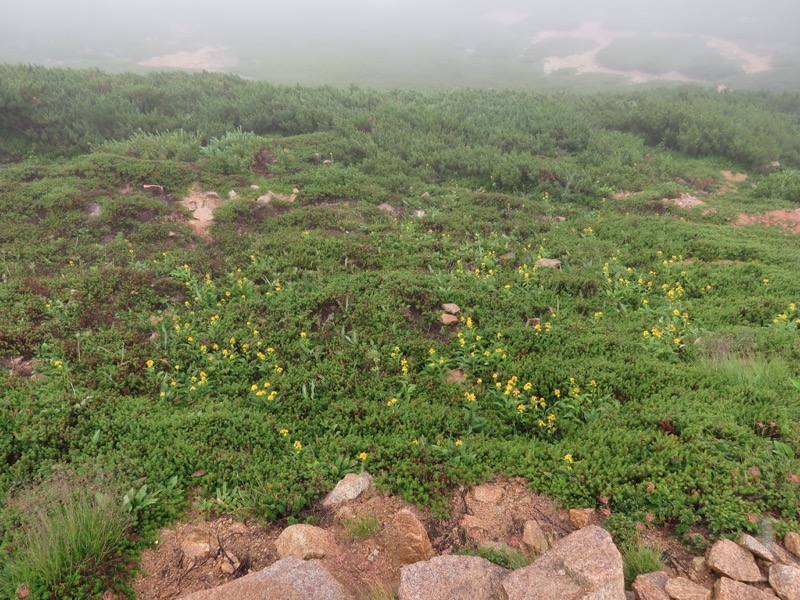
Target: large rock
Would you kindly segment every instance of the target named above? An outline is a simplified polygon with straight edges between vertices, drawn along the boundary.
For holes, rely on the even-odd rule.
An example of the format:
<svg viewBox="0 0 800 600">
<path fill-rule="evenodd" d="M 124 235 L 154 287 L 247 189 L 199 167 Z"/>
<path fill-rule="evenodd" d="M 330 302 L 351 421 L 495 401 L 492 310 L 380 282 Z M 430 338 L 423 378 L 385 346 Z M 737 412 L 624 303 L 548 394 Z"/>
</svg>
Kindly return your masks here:
<svg viewBox="0 0 800 600">
<path fill-rule="evenodd" d="M 538 522 L 534 520 L 529 520 L 524 523 L 522 540 L 523 544 L 531 551 L 537 555 L 545 554 L 549 547 L 549 543 L 546 536 Z"/>
<path fill-rule="evenodd" d="M 723 577 L 716 582 L 714 588 L 715 600 L 775 600 L 775 596 L 752 586 Z"/>
<path fill-rule="evenodd" d="M 766 546 L 750 535 L 745 534 L 741 534 L 737 540 L 738 544 L 750 552 L 755 556 L 769 562 L 774 562 L 775 558 L 773 554 Z"/>
<path fill-rule="evenodd" d="M 327 572 L 319 561 L 305 561 L 294 558 L 285 558 L 274 563 L 267 568 L 235 580 L 227 584 L 208 590 L 197 592 L 183 598 L 183 600 L 353 600 L 356 598 Z"/>
<path fill-rule="evenodd" d="M 700 586 L 688 579 L 683 577 L 677 577 L 668 581 L 665 587 L 666 593 L 674 600 L 711 600 L 711 591 Z"/>
<path fill-rule="evenodd" d="M 720 540 L 711 547 L 707 557 L 707 562 L 710 568 L 719 574 L 741 582 L 758 582 L 767 580 L 760 571 L 751 553 L 734 542 L 729 540 Z"/>
<path fill-rule="evenodd" d="M 346 475 L 323 500 L 323 506 L 328 507 L 335 506 L 343 502 L 356 499 L 364 492 L 371 487 L 373 479 L 372 475 L 366 472 L 358 474 L 352 473 Z"/>
<path fill-rule="evenodd" d="M 426 530 L 424 526 L 412 511 L 408 509 L 403 509 L 398 512 L 393 519 L 391 547 L 395 553 L 398 563 L 401 567 L 430 559 L 435 553 Z"/>
<path fill-rule="evenodd" d="M 660 571 L 639 575 L 632 584 L 632 588 L 638 600 L 671 600 L 665 589 L 666 585 L 669 580 L 669 576 L 664 571 Z"/>
<path fill-rule="evenodd" d="M 769 584 L 779 597 L 783 600 L 800 600 L 800 569 L 791 566 L 779 564 L 774 564 L 770 566 L 769 575 Z"/>
<path fill-rule="evenodd" d="M 480 557 L 448 555 L 435 557 L 427 561 L 414 563 L 401 569 L 398 596 L 399 600 L 493 600 L 504 598 L 502 579 L 508 571 Z"/>
<path fill-rule="evenodd" d="M 509 600 L 623 600 L 625 596 L 622 558 L 608 533 L 600 527 L 590 525 L 562 539 L 554 545 L 552 549 L 529 566 L 512 572 L 502 583 Z"/>
<path fill-rule="evenodd" d="M 303 524 L 296 524 L 288 527 L 280 534 L 275 543 L 279 558 L 293 557 L 304 560 L 319 558 L 323 558 L 331 553 L 335 548 L 335 542 L 332 535 L 327 531 L 319 527 Z"/>
<path fill-rule="evenodd" d="M 784 540 L 784 544 L 787 550 L 788 550 L 794 555 L 800 557 L 800 534 L 794 532 L 790 532 L 785 535 Z"/>
</svg>

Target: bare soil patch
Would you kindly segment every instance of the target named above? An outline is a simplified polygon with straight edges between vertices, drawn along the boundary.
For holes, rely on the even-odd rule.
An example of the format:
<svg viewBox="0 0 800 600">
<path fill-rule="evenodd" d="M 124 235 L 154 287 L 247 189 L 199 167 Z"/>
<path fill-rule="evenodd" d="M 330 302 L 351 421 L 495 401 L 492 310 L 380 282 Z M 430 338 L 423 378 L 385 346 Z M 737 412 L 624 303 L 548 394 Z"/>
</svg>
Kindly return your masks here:
<svg viewBox="0 0 800 600">
<path fill-rule="evenodd" d="M 207 237 L 209 228 L 214 219 L 213 211 L 222 201 L 218 195 L 208 192 L 203 192 L 195 183 L 192 187 L 188 196 L 180 200 L 180 204 L 189 210 L 193 214 L 193 219 L 189 224 L 199 236 Z"/>
<path fill-rule="evenodd" d="M 741 213 L 733 224 L 735 226 L 748 226 L 755 225 L 779 227 L 785 231 L 796 235 L 800 235 L 800 209 L 789 210 L 788 209 L 770 211 L 765 213 L 749 214 Z"/>
<path fill-rule="evenodd" d="M 672 204 L 681 208 L 688 209 L 704 205 L 705 202 L 687 193 L 682 193 L 679 197 L 662 199 L 663 204 L 664 203 Z"/>
<path fill-rule="evenodd" d="M 734 173 L 729 170 L 722 170 L 721 173 L 726 180 L 730 182 L 735 182 L 737 183 L 745 181 L 748 179 L 748 175 L 744 173 Z"/>
</svg>

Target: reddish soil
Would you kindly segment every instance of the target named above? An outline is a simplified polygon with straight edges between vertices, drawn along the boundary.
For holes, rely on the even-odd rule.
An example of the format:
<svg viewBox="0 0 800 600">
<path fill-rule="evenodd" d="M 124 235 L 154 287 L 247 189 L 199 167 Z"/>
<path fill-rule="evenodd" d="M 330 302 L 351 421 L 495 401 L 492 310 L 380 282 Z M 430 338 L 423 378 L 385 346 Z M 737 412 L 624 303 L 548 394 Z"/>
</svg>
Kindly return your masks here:
<svg viewBox="0 0 800 600">
<path fill-rule="evenodd" d="M 772 226 L 779 227 L 789 233 L 800 235 L 800 209 L 789 210 L 788 209 L 770 211 L 765 213 L 749 214 L 741 213 L 733 224 L 735 226 L 748 226 L 753 225 Z"/>
</svg>

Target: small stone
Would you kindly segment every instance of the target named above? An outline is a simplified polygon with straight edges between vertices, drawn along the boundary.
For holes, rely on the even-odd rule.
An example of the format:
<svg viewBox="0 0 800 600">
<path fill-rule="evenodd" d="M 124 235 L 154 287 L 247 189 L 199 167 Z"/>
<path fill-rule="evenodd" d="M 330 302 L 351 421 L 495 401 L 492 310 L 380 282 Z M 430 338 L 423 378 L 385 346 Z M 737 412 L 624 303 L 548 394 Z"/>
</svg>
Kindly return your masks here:
<svg viewBox="0 0 800 600">
<path fill-rule="evenodd" d="M 448 326 L 455 325 L 459 323 L 459 318 L 451 314 L 443 313 L 440 318 L 442 323 L 443 324 Z"/>
<path fill-rule="evenodd" d="M 596 517 L 596 510 L 589 508 L 582 509 L 569 509 L 569 518 L 573 526 L 577 529 L 581 529 L 595 523 Z"/>
<path fill-rule="evenodd" d="M 711 600 L 711 592 L 707 589 L 698 585 L 686 578 L 682 577 L 678 577 L 670 580 L 666 584 L 665 589 L 666 593 L 674 600 Z"/>
<path fill-rule="evenodd" d="M 291 557 L 307 560 L 317 558 L 324 558 L 336 547 L 332 536 L 328 531 L 315 526 L 303 524 L 296 524 L 288 527 L 280 534 L 275 543 L 278 555 L 280 559 Z"/>
<path fill-rule="evenodd" d="M 228 195 L 229 199 L 233 200 L 234 199 L 238 199 L 240 196 L 236 191 L 232 190 L 231 189 L 228 193 Z"/>
<path fill-rule="evenodd" d="M 560 269 L 562 264 L 560 260 L 556 259 L 546 258 L 541 258 L 536 261 L 535 265 L 541 268 Z"/>
<path fill-rule="evenodd" d="M 211 537 L 207 532 L 197 529 L 193 529 L 182 539 L 180 546 L 185 561 L 194 562 L 205 557 L 211 552 L 212 548 Z"/>
<path fill-rule="evenodd" d="M 482 503 L 496 504 L 498 502 L 502 499 L 504 493 L 501 487 L 490 484 L 486 484 L 473 487 L 471 490 L 471 494 L 475 501 Z"/>
<path fill-rule="evenodd" d="M 723 577 L 714 584 L 714 594 L 716 600 L 774 600 L 775 596 L 749 585 L 739 582 L 734 581 L 726 577 Z"/>
<path fill-rule="evenodd" d="M 794 532 L 790 532 L 785 535 L 784 540 L 784 544 L 786 549 L 794 555 L 800 558 L 800 534 Z"/>
<path fill-rule="evenodd" d="M 419 209 L 413 211 L 413 215 L 418 218 L 420 218 L 424 217 L 426 213 L 425 212 L 424 210 L 419 210 Z"/>
<path fill-rule="evenodd" d="M 234 575 L 241 565 L 241 563 L 237 556 L 230 551 L 226 551 L 219 559 L 217 563 L 217 567 L 220 572 L 226 575 Z"/>
<path fill-rule="evenodd" d="M 372 486 L 373 476 L 367 472 L 363 472 L 358 474 L 352 473 L 346 475 L 323 500 L 323 506 L 328 507 L 334 506 L 343 502 L 356 499 L 364 492 Z"/>
<path fill-rule="evenodd" d="M 713 575 L 706 562 L 705 558 L 701 557 L 694 557 L 689 566 L 689 578 L 696 583 L 701 584 L 709 582 L 709 580 L 713 580 Z"/>
<path fill-rule="evenodd" d="M 206 191 L 203 195 L 205 198 L 210 199 L 215 199 L 217 200 L 221 199 L 219 195 L 215 192 L 211 191 Z"/>
<path fill-rule="evenodd" d="M 527 520 L 523 527 L 523 532 L 522 541 L 524 545 L 537 555 L 541 555 L 549 549 L 549 543 L 541 527 L 537 521 L 533 520 Z"/>
<path fill-rule="evenodd" d="M 404 566 L 432 558 L 435 554 L 425 528 L 421 522 L 411 510 L 403 509 L 396 514 L 393 521 L 393 534 L 395 538 L 391 544 L 396 550 L 400 566 Z"/>
<path fill-rule="evenodd" d="M 252 189 L 257 190 L 261 189 L 260 188 L 260 186 L 255 184 L 251 184 L 249 187 Z"/>
<path fill-rule="evenodd" d="M 781 600 L 800 600 L 800 569 L 791 566 L 779 564 L 772 564 L 769 570 L 769 584 Z"/>
<path fill-rule="evenodd" d="M 332 165 L 334 161 L 327 159 L 323 161 L 324 166 L 325 165 Z"/>
<path fill-rule="evenodd" d="M 665 586 L 669 580 L 669 576 L 664 571 L 659 571 L 650 573 L 639 575 L 632 584 L 632 588 L 635 593 L 638 600 L 669 600 L 669 596 L 665 590 Z"/>
<path fill-rule="evenodd" d="M 758 582 L 766 580 L 759 569 L 752 554 L 731 540 L 720 540 L 713 545 L 709 551 L 707 558 L 707 562 L 710 568 L 719 574 L 741 582 Z"/>
<path fill-rule="evenodd" d="M 155 196 L 161 196 L 164 194 L 164 190 L 161 185 L 143 184 L 143 191 L 147 192 Z"/>
<path fill-rule="evenodd" d="M 737 541 L 739 545 L 749 551 L 754 555 L 768 562 L 774 562 L 775 558 L 771 551 L 760 542 L 752 536 L 745 534 L 741 534 Z"/>
<path fill-rule="evenodd" d="M 512 260 L 514 257 L 514 253 L 510 252 L 498 256 L 498 259 L 503 261 Z"/>
<path fill-rule="evenodd" d="M 447 313 L 454 315 L 458 314 L 460 312 L 460 308 L 457 304 L 453 303 L 444 303 L 441 308 Z"/>
</svg>

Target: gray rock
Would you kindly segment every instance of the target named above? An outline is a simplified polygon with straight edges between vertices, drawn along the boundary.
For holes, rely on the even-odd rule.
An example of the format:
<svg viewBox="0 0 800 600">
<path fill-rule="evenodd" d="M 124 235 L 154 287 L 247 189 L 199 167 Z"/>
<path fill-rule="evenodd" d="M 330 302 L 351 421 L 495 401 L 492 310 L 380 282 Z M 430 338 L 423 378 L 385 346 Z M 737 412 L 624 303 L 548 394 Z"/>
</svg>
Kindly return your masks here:
<svg viewBox="0 0 800 600">
<path fill-rule="evenodd" d="M 560 540 L 545 554 L 527 567 L 512 572 L 502 583 L 509 600 L 532 600 L 536 599 L 571 600 L 623 600 L 625 596 L 622 558 L 608 533 L 600 527 L 590 525 Z"/>
<path fill-rule="evenodd" d="M 751 553 L 734 542 L 727 540 L 720 540 L 713 545 L 709 551 L 707 558 L 707 563 L 712 570 L 719 574 L 741 582 L 758 582 L 767 580 L 760 571 Z"/>
<path fill-rule="evenodd" d="M 502 585 L 502 579 L 508 571 L 480 557 L 450 555 L 434 557 L 430 560 L 416 563 L 403 567 L 400 572 L 400 586 L 398 592 L 398 600 L 494 600 L 505 598 Z"/>
<path fill-rule="evenodd" d="M 800 600 L 800 569 L 791 566 L 779 564 L 774 564 L 770 566 L 769 575 L 769 584 L 779 597 L 783 600 Z"/>
<path fill-rule="evenodd" d="M 187 596 L 182 600 L 354 600 L 355 596 L 351 594 L 327 572 L 318 560 L 305 561 L 294 558 L 285 558 L 260 571 L 248 575 L 216 588 L 202 591 Z"/>
<path fill-rule="evenodd" d="M 372 475 L 366 472 L 363 472 L 358 474 L 352 473 L 346 475 L 323 500 L 323 506 L 328 507 L 335 506 L 343 502 L 356 499 L 364 492 L 368 490 L 372 485 L 373 479 Z"/>
<path fill-rule="evenodd" d="M 746 534 L 741 534 L 737 540 L 740 546 L 741 546 L 756 556 L 768 562 L 774 562 L 775 558 L 771 551 L 754 537 Z"/>
<path fill-rule="evenodd" d="M 327 531 L 319 527 L 303 524 L 296 524 L 288 527 L 280 534 L 275 543 L 278 555 L 280 559 L 292 557 L 304 560 L 319 558 L 323 558 L 331 553 L 335 548 L 335 542 L 332 535 Z"/>
</svg>

